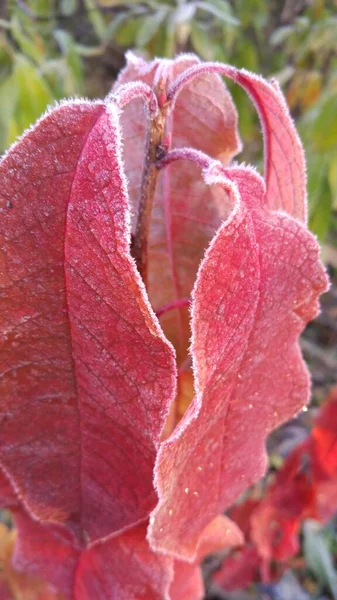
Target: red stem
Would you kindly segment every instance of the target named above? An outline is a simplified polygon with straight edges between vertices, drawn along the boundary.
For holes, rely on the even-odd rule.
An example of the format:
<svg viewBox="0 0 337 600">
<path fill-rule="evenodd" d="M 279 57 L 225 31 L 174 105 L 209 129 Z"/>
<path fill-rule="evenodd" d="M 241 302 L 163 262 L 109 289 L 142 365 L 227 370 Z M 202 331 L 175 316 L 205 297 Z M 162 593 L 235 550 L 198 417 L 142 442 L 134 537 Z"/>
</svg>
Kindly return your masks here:
<svg viewBox="0 0 337 600">
<path fill-rule="evenodd" d="M 179 148 L 169 151 L 161 160 L 157 161 L 157 168 L 160 169 L 178 160 L 184 159 L 192 161 L 198 165 L 202 169 L 208 168 L 215 159 L 213 159 L 206 154 L 201 151 L 197 150 L 193 148 Z"/>
<path fill-rule="evenodd" d="M 206 74 L 215 73 L 226 76 L 236 81 L 240 80 L 240 74 L 238 70 L 230 66 L 215 62 L 206 62 L 189 68 L 176 78 L 169 87 L 167 97 L 172 104 L 170 105 L 173 106 L 175 101 L 181 90 L 197 76 L 206 73 Z"/>
<path fill-rule="evenodd" d="M 182 298 L 184 299 L 176 300 L 174 301 L 165 305 L 156 311 L 156 314 L 158 318 L 167 312 L 174 309 L 179 309 L 181 308 L 190 306 L 190 300 L 186 298 Z"/>
</svg>

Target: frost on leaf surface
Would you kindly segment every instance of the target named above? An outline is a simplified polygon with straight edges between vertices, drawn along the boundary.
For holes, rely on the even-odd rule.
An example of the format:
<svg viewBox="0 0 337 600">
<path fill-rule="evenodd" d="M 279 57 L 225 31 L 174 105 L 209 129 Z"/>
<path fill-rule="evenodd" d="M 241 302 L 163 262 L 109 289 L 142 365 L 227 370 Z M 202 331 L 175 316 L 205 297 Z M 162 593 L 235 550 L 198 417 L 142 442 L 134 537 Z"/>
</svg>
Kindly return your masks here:
<svg viewBox="0 0 337 600">
<path fill-rule="evenodd" d="M 174 100 L 179 101 L 180 96 L 192 83 L 192 88 L 197 80 L 207 74 L 217 73 L 229 78 L 239 84 L 250 96 L 258 112 L 263 132 L 265 169 L 264 176 L 266 187 L 265 202 L 272 210 L 283 210 L 302 221 L 306 221 L 307 213 L 306 190 L 306 173 L 305 160 L 303 148 L 290 114 L 284 97 L 276 80 L 268 81 L 259 76 L 242 69 L 220 63 L 201 63 L 183 72 L 176 80 L 172 82 L 168 92 L 169 97 Z"/>
<path fill-rule="evenodd" d="M 39 520 L 68 525 L 80 540 L 93 540 L 129 526 L 144 518 L 157 501 L 151 480 L 156 451 L 175 385 L 173 351 L 163 336 L 146 297 L 142 283 L 129 253 L 129 224 L 127 192 L 120 158 L 121 148 L 117 110 L 113 105 L 78 101 L 63 104 L 51 111 L 8 152 L 0 166 L 1 219 L 0 223 L 1 349 L 1 465 L 29 511 Z"/>
<path fill-rule="evenodd" d="M 149 241 L 149 275 L 148 294 L 155 311 L 184 299 L 189 300 L 199 264 L 206 248 L 226 215 L 227 205 L 222 200 L 223 190 L 206 187 L 200 176 L 200 171 L 192 162 L 179 161 L 162 170 L 159 176 L 155 194 Z M 173 148 L 191 146 L 222 160 L 226 164 L 241 147 L 237 129 L 237 113 L 230 95 L 221 79 L 215 74 L 203 74 L 189 87 L 182 91 L 166 121 L 167 143 Z M 138 118 L 142 111 L 141 100 L 128 104 L 121 117 L 121 125 L 124 141 L 124 158 L 135 222 L 137 216 L 144 152 L 146 120 Z M 150 65 L 130 53 L 128 63 L 114 87 L 114 92 L 121 85 L 134 80 L 140 80 L 153 87 L 161 83 L 165 91 L 169 83 L 191 66 L 199 64 L 199 59 L 193 55 L 182 55 L 174 60 L 153 61 Z M 187 306 L 167 311 L 160 320 L 164 333 L 176 348 L 178 367 L 185 372 L 189 369 L 188 349 L 190 336 L 189 310 Z"/>
<path fill-rule="evenodd" d="M 327 279 L 319 258 L 319 248 L 315 239 L 300 222 L 283 213 L 269 210 L 265 202 L 265 189 L 261 178 L 251 169 L 240 168 L 224 169 L 211 167 L 205 178 L 209 184 L 222 183 L 232 195 L 233 211 L 214 238 L 200 267 L 193 294 L 192 315 L 192 351 L 197 394 L 192 404 L 171 437 L 162 446 L 157 460 L 156 479 L 160 500 L 152 515 L 149 537 L 153 547 L 193 561 L 201 531 L 212 518 L 230 505 L 244 489 L 263 474 L 266 460 L 264 441 L 269 432 L 281 422 L 291 418 L 309 398 L 309 376 L 298 346 L 298 337 L 307 322 L 317 314 L 319 294 L 326 289 Z"/>
<path fill-rule="evenodd" d="M 309 377 L 298 347 L 298 337 L 306 323 L 317 314 L 317 300 L 327 284 L 316 241 L 305 227 L 306 203 L 303 151 L 278 87 L 242 70 L 215 63 L 202 64 L 194 55 L 183 55 L 175 60 L 156 60 L 149 64 L 132 56 L 105 102 L 75 101 L 63 103 L 46 115 L 14 145 L 0 163 L 0 277 L 1 387 L 0 503 L 12 511 L 18 534 L 12 564 L 33 577 L 40 577 L 70 600 L 105 600 L 112 595 L 118 600 L 196 600 L 204 595 L 199 563 L 208 552 L 242 544 L 241 532 L 222 512 L 265 470 L 265 438 L 272 429 L 295 414 L 308 399 Z M 264 180 L 251 168 L 228 164 L 240 148 L 236 110 L 219 74 L 232 78 L 247 90 L 259 111 L 267 144 Z M 137 221 L 142 225 L 147 253 L 142 263 L 136 251 Z M 159 132 L 145 157 L 145 138 L 156 126 Z M 150 197 L 148 212 L 139 202 L 144 188 Z M 152 188 L 141 185 L 144 173 L 154 182 Z M 144 213 L 150 225 L 137 218 Z"/>
</svg>

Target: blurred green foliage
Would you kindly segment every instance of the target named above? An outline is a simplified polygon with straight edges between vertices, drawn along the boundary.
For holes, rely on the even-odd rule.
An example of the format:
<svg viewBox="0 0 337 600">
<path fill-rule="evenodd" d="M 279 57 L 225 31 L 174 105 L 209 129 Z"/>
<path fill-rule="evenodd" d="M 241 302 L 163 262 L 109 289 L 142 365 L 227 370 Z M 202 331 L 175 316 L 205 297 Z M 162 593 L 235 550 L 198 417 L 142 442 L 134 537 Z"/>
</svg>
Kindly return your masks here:
<svg viewBox="0 0 337 600">
<path fill-rule="evenodd" d="M 156 55 L 171 57 L 181 51 L 195 51 L 202 59 L 227 62 L 279 79 L 304 142 L 308 163 L 308 180 L 311 228 L 323 241 L 337 226 L 337 8 L 335 0 L 278 0 L 165 0 L 146 0 L 142 2 L 110 0 L 16 0 L 7 2 L 0 10 L 0 148 L 1 152 L 56 99 L 76 95 L 92 96 L 108 88 L 122 63 L 122 49 L 134 48 L 149 58 Z M 240 114 L 240 131 L 245 144 L 244 159 L 257 164 L 262 160 L 261 134 L 256 115 L 246 95 L 236 86 L 229 84 Z M 112 68 L 107 68 L 111 55 L 115 55 Z"/>
</svg>

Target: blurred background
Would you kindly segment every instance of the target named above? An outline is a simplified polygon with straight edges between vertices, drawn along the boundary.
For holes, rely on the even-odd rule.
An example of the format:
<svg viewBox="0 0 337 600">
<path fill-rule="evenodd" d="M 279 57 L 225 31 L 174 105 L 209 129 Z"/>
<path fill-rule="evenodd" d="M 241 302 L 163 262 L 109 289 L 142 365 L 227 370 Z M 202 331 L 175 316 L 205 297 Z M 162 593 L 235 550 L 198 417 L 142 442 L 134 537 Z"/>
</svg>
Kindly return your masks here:
<svg viewBox="0 0 337 600">
<path fill-rule="evenodd" d="M 332 0 L 153 0 L 121 2 L 114 0 L 1 0 L 0 5 L 0 153 L 4 152 L 9 145 L 56 100 L 72 96 L 101 97 L 107 93 L 124 62 L 124 51 L 131 49 L 148 59 L 156 56 L 171 57 L 180 52 L 196 52 L 203 60 L 218 60 L 278 79 L 285 94 L 305 147 L 308 166 L 308 179 L 310 227 L 322 243 L 322 255 L 332 281 L 331 289 L 323 298 L 321 316 L 307 328 L 301 343 L 313 377 L 313 402 L 309 411 L 281 429 L 270 441 L 270 473 L 281 466 L 285 458 L 306 436 L 320 404 L 337 379 L 337 0 Z M 209 593 L 209 598 L 300 600 L 315 598 L 337 598 L 337 543 L 336 520 L 332 519 L 310 543 L 303 543 L 298 557 L 303 561 L 289 564 L 290 569 L 278 584 L 261 587 L 257 576 L 255 586 L 231 594 L 218 590 Z M 244 91 L 228 82 L 239 112 L 239 124 L 244 150 L 238 158 L 262 167 L 263 143 L 256 113 Z M 323 559 L 317 558 L 317 544 Z"/>
</svg>

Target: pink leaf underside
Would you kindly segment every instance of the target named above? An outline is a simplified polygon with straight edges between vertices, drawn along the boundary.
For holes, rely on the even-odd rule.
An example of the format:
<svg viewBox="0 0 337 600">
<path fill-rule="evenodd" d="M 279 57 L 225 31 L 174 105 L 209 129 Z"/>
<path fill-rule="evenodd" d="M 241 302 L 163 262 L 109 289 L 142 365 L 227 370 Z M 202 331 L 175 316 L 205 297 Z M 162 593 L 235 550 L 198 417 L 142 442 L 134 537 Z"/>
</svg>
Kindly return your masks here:
<svg viewBox="0 0 337 600">
<path fill-rule="evenodd" d="M 264 136 L 265 150 L 264 154 L 265 164 L 265 170 L 264 177 L 266 185 L 265 201 L 270 208 L 276 210 L 283 210 L 298 219 L 305 222 L 307 218 L 306 173 L 304 151 L 288 109 L 285 99 L 276 80 L 268 82 L 261 77 L 245 70 L 218 63 L 204 63 L 190 69 L 188 74 L 184 73 L 178 78 L 195 82 L 206 73 L 219 73 L 233 80 L 243 87 L 252 99 L 259 114 Z M 179 88 L 179 81 L 172 83 L 171 92 L 175 87 Z M 187 88 L 183 87 L 183 92 Z"/>
<path fill-rule="evenodd" d="M 298 219 L 305 222 L 307 218 L 306 175 L 305 159 L 302 145 L 291 117 L 284 97 L 276 80 L 269 82 L 244 70 L 236 71 L 235 80 L 248 92 L 255 104 L 258 111 L 263 129 L 265 148 L 265 170 L 266 196 L 265 201 L 270 208 L 276 210 L 283 210 Z"/>
<path fill-rule="evenodd" d="M 118 117 L 115 106 L 86 101 L 63 103 L 47 115 L 8 152 L 0 165 L 1 215 L 0 227 L 1 345 L 1 465 L 31 514 L 40 520 L 68 525 L 82 541 L 94 540 L 122 530 L 146 517 L 156 501 L 152 480 L 153 467 L 159 439 L 175 389 L 175 362 L 173 350 L 164 337 L 149 304 L 129 249 L 128 199 L 121 167 Z"/>
<path fill-rule="evenodd" d="M 271 211 L 264 205 L 264 191 L 262 179 L 249 168 L 224 169 L 223 173 L 204 175 L 209 183 L 222 181 L 233 194 L 233 211 L 212 242 L 201 265 L 193 294 L 192 315 L 192 350 L 197 392 L 196 398 L 172 435 L 162 446 L 157 458 L 156 479 L 160 501 L 151 518 L 149 538 L 153 547 L 187 560 L 193 560 L 201 532 L 209 521 L 232 503 L 246 487 L 263 475 L 266 463 L 264 440 L 271 430 L 294 415 L 308 399 L 309 377 L 298 346 L 298 337 L 307 322 L 318 313 L 318 295 L 327 289 L 327 278 L 319 259 L 319 247 L 314 238 L 301 223 L 284 213 Z M 231 182 L 235 182 L 239 191 L 238 195 Z"/>
<path fill-rule="evenodd" d="M 179 161 L 160 172 L 155 196 L 149 244 L 149 279 L 148 292 L 151 303 L 155 310 L 189 297 L 195 280 L 197 269 L 205 250 L 221 222 L 227 215 L 227 205 L 220 190 L 207 188 L 200 177 L 200 171 L 194 164 L 187 161 Z M 237 130 L 237 113 L 229 94 L 218 76 L 206 74 L 197 79 L 194 86 L 183 90 L 167 123 L 167 132 L 171 134 L 173 148 L 191 146 L 222 160 L 227 164 L 232 156 L 241 148 Z M 143 164 L 146 120 L 140 99 L 129 104 L 123 111 L 121 116 L 124 144 L 124 158 L 129 185 L 129 192 L 134 212 L 134 224 L 137 213 Z M 127 68 L 122 72 L 114 90 L 121 84 L 136 80 L 152 85 L 159 73 L 170 82 L 190 66 L 198 64 L 199 60 L 194 55 L 183 55 L 174 61 L 158 61 L 148 64 L 130 54 Z M 176 348 L 178 365 L 186 361 L 190 335 L 189 313 L 188 306 L 166 312 L 159 318 L 165 334 Z"/>
</svg>

